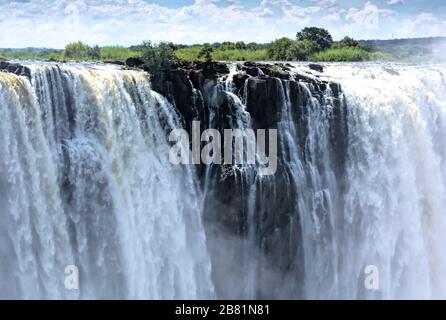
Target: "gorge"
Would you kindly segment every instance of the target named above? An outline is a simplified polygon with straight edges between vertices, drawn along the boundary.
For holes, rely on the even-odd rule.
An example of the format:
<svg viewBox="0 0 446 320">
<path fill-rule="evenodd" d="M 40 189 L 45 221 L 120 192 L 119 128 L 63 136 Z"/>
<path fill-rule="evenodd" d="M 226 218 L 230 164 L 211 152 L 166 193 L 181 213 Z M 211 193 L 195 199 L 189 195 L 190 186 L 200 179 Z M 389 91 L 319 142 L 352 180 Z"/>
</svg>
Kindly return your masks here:
<svg viewBox="0 0 446 320">
<path fill-rule="evenodd" d="M 441 251 L 446 242 L 446 66 L 438 64 L 343 63 L 310 68 L 304 63 L 283 64 L 238 63 L 172 63 L 169 73 L 158 79 L 144 71 L 112 65 L 83 63 L 0 62 L 0 298 L 48 299 L 381 299 L 446 298 L 446 257 Z M 191 135 L 194 120 L 223 134 L 225 129 L 256 130 L 277 129 L 277 170 L 274 175 L 262 175 L 260 164 L 225 165 L 172 165 L 169 160 L 169 132 L 182 128 Z M 64 270 L 67 265 L 76 265 L 80 271 L 80 290 L 64 289 Z M 380 290 L 368 290 L 364 285 L 367 266 L 376 266 L 379 271 Z"/>
</svg>

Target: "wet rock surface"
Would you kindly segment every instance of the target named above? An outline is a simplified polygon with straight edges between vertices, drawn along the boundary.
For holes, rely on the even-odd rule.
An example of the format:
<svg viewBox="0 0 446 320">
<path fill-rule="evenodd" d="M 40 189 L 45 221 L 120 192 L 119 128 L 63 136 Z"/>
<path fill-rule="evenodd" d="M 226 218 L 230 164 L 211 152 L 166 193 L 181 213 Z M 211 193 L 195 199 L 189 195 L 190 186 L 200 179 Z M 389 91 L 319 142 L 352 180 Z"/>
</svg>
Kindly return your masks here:
<svg viewBox="0 0 446 320">
<path fill-rule="evenodd" d="M 4 61 L 0 60 L 0 71 L 6 72 L 13 73 L 20 76 L 24 76 L 30 79 L 31 79 L 31 70 L 25 66 L 22 65 L 17 63 L 13 63 L 6 61 Z"/>
<path fill-rule="evenodd" d="M 259 251 L 257 277 L 261 278 L 261 286 L 255 289 L 255 296 L 261 298 L 277 297 L 281 296 L 299 298 L 302 291 L 302 279 L 304 271 L 300 263 L 303 254 L 302 237 L 300 231 L 301 217 L 295 203 L 300 197 L 287 160 L 279 157 L 277 173 L 266 182 L 260 182 L 248 174 L 234 171 L 233 166 L 199 166 L 198 172 L 202 184 L 210 183 L 205 203 L 204 217 L 209 247 L 214 266 L 213 273 L 218 296 L 222 298 L 234 297 L 234 288 L 244 280 L 235 278 L 221 282 L 228 270 L 235 268 L 235 261 L 242 263 L 246 256 L 243 239 L 251 238 Z M 234 128 L 236 121 L 236 106 L 226 90 L 232 90 L 250 116 L 252 129 L 277 129 L 284 118 L 288 103 L 292 120 L 296 125 L 302 150 L 306 150 L 311 123 L 309 119 L 316 98 L 322 106 L 328 89 L 332 92 L 333 108 L 331 120 L 331 146 L 336 167 L 341 172 L 345 155 L 345 113 L 340 97 L 342 93 L 339 85 L 330 83 L 320 78 L 318 74 L 324 70 L 321 66 L 308 67 L 316 73 L 296 72 L 292 65 L 278 63 L 274 64 L 251 62 L 236 65 L 236 71 L 231 73 L 226 64 L 214 62 L 210 63 L 196 62 L 179 63 L 175 62 L 171 66 L 162 85 L 153 87 L 167 97 L 176 106 L 179 113 L 183 116 L 185 128 L 190 131 L 192 121 L 201 120 L 202 130 L 213 127 L 222 133 L 224 129 Z M 283 142 L 279 132 L 279 154 L 287 154 L 291 152 Z M 250 205 L 248 200 L 254 185 L 257 191 Z M 283 292 L 270 292 L 272 287 L 281 287 Z M 232 84 L 232 88 L 225 88 L 225 80 Z M 220 258 L 229 256 L 234 258 L 230 261 Z M 247 292 L 240 292 L 240 298 Z"/>
</svg>

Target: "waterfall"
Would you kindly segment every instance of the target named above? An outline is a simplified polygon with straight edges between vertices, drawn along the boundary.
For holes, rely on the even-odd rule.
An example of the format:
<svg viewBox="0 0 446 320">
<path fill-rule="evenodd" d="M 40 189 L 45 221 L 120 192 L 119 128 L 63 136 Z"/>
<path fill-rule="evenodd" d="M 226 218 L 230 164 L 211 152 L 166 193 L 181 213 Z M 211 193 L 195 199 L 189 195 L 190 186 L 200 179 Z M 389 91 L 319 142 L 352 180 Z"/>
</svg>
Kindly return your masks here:
<svg viewBox="0 0 446 320">
<path fill-rule="evenodd" d="M 202 120 L 202 129 L 255 129 L 266 121 L 278 131 L 278 170 L 274 176 L 261 176 L 257 165 L 226 165 L 174 166 L 169 163 L 169 131 L 188 126 L 187 119 L 168 99 L 151 90 L 149 76 L 144 73 L 100 65 L 27 63 L 32 78 L 0 72 L 0 257 L 0 298 L 87 299 L 103 298 L 170 299 L 244 298 L 365 299 L 446 298 L 446 258 L 442 251 L 446 238 L 446 68 L 442 65 L 374 64 L 328 64 L 323 74 L 315 76 L 304 65 L 294 64 L 291 71 L 307 76 L 288 80 L 266 76 L 252 77 L 236 88 L 233 76 L 241 72 L 234 63 L 227 77 L 206 82 L 205 88 L 193 88 L 194 114 Z M 249 80 L 264 81 L 269 95 L 274 95 L 277 114 L 251 112 L 253 97 Z M 78 266 L 80 273 L 80 290 L 65 290 L 65 269 L 68 265 Z M 365 286 L 370 266 L 379 271 L 379 288 L 371 289 Z"/>
<path fill-rule="evenodd" d="M 31 80 L 6 73 L 0 73 L 1 114 L 2 118 L 0 144 L 3 151 L 0 160 L 2 218 L 0 254 L 2 261 L 0 276 L 1 296 L 22 298 L 147 298 L 151 299 L 204 298 L 213 296 L 213 286 L 210 280 L 210 266 L 201 216 L 201 208 L 193 168 L 170 166 L 168 159 L 167 131 L 181 126 L 179 116 L 164 98 L 151 90 L 147 76 L 141 72 L 123 71 L 110 67 L 65 65 L 30 65 L 33 76 Z M 77 265 L 80 272 L 81 290 L 73 293 L 64 289 L 65 265 Z"/>
<path fill-rule="evenodd" d="M 446 222 L 446 146 L 445 142 L 446 124 L 446 102 L 444 96 L 446 88 L 446 69 L 440 65 L 369 65 L 363 66 L 331 66 L 327 72 L 342 83 L 348 110 L 348 159 L 346 167 L 346 180 L 345 209 L 339 217 L 341 224 L 337 241 L 340 245 L 340 295 L 346 298 L 442 298 L 446 298 L 446 261 L 442 248 L 446 242 L 445 232 Z M 376 265 L 380 271 L 380 291 L 358 292 L 358 286 L 351 285 L 359 280 L 364 265 Z"/>
<path fill-rule="evenodd" d="M 342 84 L 342 93 L 338 97 L 330 84 L 321 90 L 312 83 L 299 81 L 297 90 L 290 87 L 297 84 L 286 80 L 276 81 L 282 106 L 282 116 L 277 126 L 279 131 L 280 169 L 271 179 L 245 179 L 244 201 L 251 261 L 245 262 L 243 282 L 247 290 L 241 295 L 245 297 L 331 299 L 385 299 L 444 298 L 446 294 L 444 273 L 446 260 L 440 249 L 446 242 L 445 233 L 446 183 L 445 112 L 446 69 L 442 66 L 334 64 L 328 66 L 324 78 Z M 379 290 L 369 289 L 364 285 L 370 265 L 379 271 Z M 226 81 L 226 89 L 231 90 L 231 83 Z M 242 96 L 246 97 L 246 85 Z M 228 240 L 228 246 L 234 243 Z"/>
</svg>

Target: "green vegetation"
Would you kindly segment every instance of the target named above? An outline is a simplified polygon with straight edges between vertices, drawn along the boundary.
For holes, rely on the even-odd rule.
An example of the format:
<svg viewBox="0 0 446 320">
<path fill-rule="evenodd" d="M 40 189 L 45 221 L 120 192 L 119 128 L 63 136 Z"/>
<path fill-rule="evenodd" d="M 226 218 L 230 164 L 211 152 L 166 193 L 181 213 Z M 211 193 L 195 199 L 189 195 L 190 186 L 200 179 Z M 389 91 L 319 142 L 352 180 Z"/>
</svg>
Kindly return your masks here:
<svg viewBox="0 0 446 320">
<path fill-rule="evenodd" d="M 267 51 L 268 55 L 272 60 L 281 61 L 304 61 L 309 59 L 310 55 L 318 51 L 318 45 L 312 41 L 307 39 L 297 41 L 287 38 L 282 38 L 272 42 L 268 47 Z"/>
<path fill-rule="evenodd" d="M 121 46 L 105 46 L 107 47 L 102 47 L 100 48 L 101 54 L 101 59 L 106 60 L 124 60 L 131 57 L 135 57 L 140 56 L 140 52 L 132 50 L 129 48 Z"/>
<path fill-rule="evenodd" d="M 168 70 L 171 60 L 175 58 L 174 54 L 176 47 L 171 43 L 162 42 L 156 45 L 149 41 L 143 43 L 140 49 L 141 58 L 144 64 L 144 69 L 149 70 L 153 74 L 160 75 L 157 77 L 152 79 L 152 85 L 156 88 L 162 88 L 165 78 L 165 71 Z"/>
<path fill-rule="evenodd" d="M 283 38 L 273 41 L 268 47 L 268 55 L 272 60 L 291 61 L 345 61 L 366 61 L 376 59 L 383 57 L 378 53 L 373 53 L 360 45 L 359 42 L 347 36 L 338 42 L 334 42 L 330 34 L 327 30 L 319 28 L 312 27 L 306 28 L 297 33 L 296 41 L 288 38 Z"/>
<path fill-rule="evenodd" d="M 200 50 L 198 57 L 199 59 L 203 58 L 206 62 L 212 62 L 213 58 L 212 54 L 213 54 L 214 49 L 213 48 L 210 44 L 206 43 Z"/>
<path fill-rule="evenodd" d="M 295 39 L 281 38 L 266 44 L 238 42 L 225 42 L 221 43 L 188 45 L 175 45 L 171 43 L 161 43 L 157 45 L 148 42 L 130 47 L 118 46 L 119 45 L 101 47 L 88 45 L 81 42 L 74 42 L 67 45 L 64 50 L 31 48 L 19 49 L 0 49 L 0 56 L 9 59 L 59 61 L 123 61 L 132 57 L 142 58 L 145 62 L 145 67 L 149 69 L 164 69 L 166 59 L 176 59 L 188 61 L 196 60 L 207 61 L 215 60 L 220 61 L 359 61 L 382 60 L 422 61 L 442 54 L 440 49 L 434 52 L 433 47 L 443 48 L 446 43 L 445 39 L 433 38 L 360 41 L 347 37 L 335 43 L 327 30 L 315 27 L 307 27 L 298 32 Z M 443 45 L 437 45 L 441 39 Z"/>
<path fill-rule="evenodd" d="M 306 27 L 296 34 L 296 41 L 300 41 L 307 40 L 312 42 L 317 49 L 317 51 L 321 51 L 330 48 L 333 42 L 332 36 L 326 29 L 314 27 Z"/>
<path fill-rule="evenodd" d="M 97 46 L 92 47 L 79 41 L 77 42 L 73 42 L 66 45 L 63 55 L 64 58 L 70 60 L 78 60 L 76 61 L 85 60 L 101 60 L 101 49 Z"/>
<path fill-rule="evenodd" d="M 361 48 L 355 47 L 348 47 L 344 48 L 331 48 L 324 51 L 319 52 L 312 55 L 311 60 L 318 61 L 331 61 L 329 62 L 344 61 L 350 62 L 357 61 L 366 61 L 371 60 L 372 56 L 370 53 Z"/>
<path fill-rule="evenodd" d="M 211 53 L 214 60 L 221 61 L 265 61 L 270 60 L 264 45 L 254 43 L 246 44 L 243 42 L 225 42 L 223 43 L 216 43 L 209 46 L 213 49 Z M 181 60 L 191 61 L 194 60 L 207 60 L 199 54 L 203 49 L 204 45 L 192 45 L 194 46 L 178 48 L 175 52 L 176 57 Z"/>
<path fill-rule="evenodd" d="M 91 47 L 81 42 L 75 42 L 67 45 L 65 50 L 32 48 L 18 49 L 0 49 L 0 55 L 8 59 L 32 60 L 55 61 L 67 61 L 71 60 L 78 61 L 85 61 L 90 60 L 94 61 L 107 60 L 124 60 L 130 57 L 139 57 L 140 52 L 121 46 L 111 46 L 101 47 L 95 46 Z"/>
<path fill-rule="evenodd" d="M 378 58 L 376 55 L 368 51 L 364 48 L 360 46 L 359 42 L 347 36 L 338 42 L 332 43 L 330 47 L 325 50 L 314 53 L 311 57 L 311 60 L 322 61 L 345 61 L 349 62 L 358 61 L 367 61 L 372 60 Z"/>
<path fill-rule="evenodd" d="M 22 49 L 0 49 L 0 55 L 7 59 L 33 60 L 49 60 L 55 57 L 60 55 L 61 50 L 42 48 L 44 49 L 32 48 L 26 48 Z"/>
</svg>

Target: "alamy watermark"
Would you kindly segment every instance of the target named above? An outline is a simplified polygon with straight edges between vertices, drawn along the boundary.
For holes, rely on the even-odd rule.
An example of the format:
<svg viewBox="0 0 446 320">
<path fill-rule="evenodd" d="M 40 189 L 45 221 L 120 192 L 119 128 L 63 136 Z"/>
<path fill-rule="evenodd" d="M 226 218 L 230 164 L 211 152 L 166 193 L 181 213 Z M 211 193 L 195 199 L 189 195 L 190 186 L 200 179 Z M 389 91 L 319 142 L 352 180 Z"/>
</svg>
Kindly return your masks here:
<svg viewBox="0 0 446 320">
<path fill-rule="evenodd" d="M 174 129 L 169 136 L 169 141 L 174 143 L 170 150 L 169 157 L 170 162 L 175 165 L 188 164 L 245 165 L 259 165 L 259 174 L 264 175 L 274 175 L 277 170 L 277 129 L 259 129 L 255 131 L 252 129 L 224 129 L 223 140 L 220 131 L 213 129 L 207 129 L 201 132 L 200 121 L 193 121 L 192 126 L 192 141 L 190 141 L 189 133 L 183 129 Z"/>
<path fill-rule="evenodd" d="M 377 266 L 373 265 L 367 265 L 364 269 L 365 278 L 364 279 L 364 286 L 366 290 L 379 290 L 380 288 L 380 282 L 379 269 Z"/>
<path fill-rule="evenodd" d="M 79 290 L 79 268 L 75 265 L 67 265 L 64 271 L 65 275 L 64 284 L 66 290 Z"/>
</svg>

